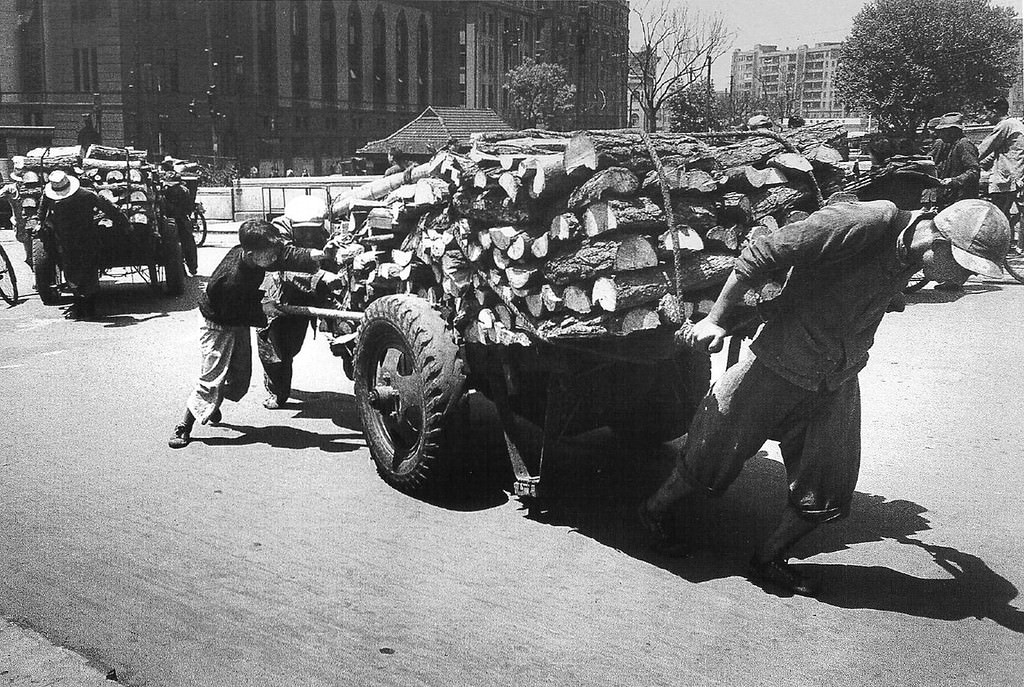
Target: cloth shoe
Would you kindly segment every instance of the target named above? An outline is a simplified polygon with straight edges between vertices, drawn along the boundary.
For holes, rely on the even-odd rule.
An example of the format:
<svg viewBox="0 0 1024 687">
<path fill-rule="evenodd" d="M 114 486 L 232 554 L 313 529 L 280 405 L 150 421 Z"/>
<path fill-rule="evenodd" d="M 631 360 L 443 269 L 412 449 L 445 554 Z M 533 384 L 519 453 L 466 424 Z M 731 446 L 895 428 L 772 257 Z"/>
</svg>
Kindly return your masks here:
<svg viewBox="0 0 1024 687">
<path fill-rule="evenodd" d="M 689 556 L 693 551 L 688 544 L 678 541 L 675 530 L 670 516 L 656 514 L 650 510 L 646 501 L 642 501 L 638 509 L 638 516 L 641 524 L 648 534 L 649 546 L 652 550 L 661 555 L 679 558 Z"/>
<path fill-rule="evenodd" d="M 190 441 L 190 432 L 188 427 L 183 423 L 179 423 L 175 428 L 172 436 L 168 441 L 168 446 L 175 449 L 187 446 Z"/>
<path fill-rule="evenodd" d="M 749 571 L 749 576 L 752 581 L 766 583 L 783 589 L 791 593 L 811 597 L 815 596 L 820 592 L 817 584 L 799 572 L 785 560 L 777 559 L 765 562 L 759 561 L 756 556 L 750 560 Z"/>
<path fill-rule="evenodd" d="M 280 409 L 285 407 L 287 399 L 283 399 L 270 395 L 263 402 L 263 406 L 267 409 Z"/>
</svg>

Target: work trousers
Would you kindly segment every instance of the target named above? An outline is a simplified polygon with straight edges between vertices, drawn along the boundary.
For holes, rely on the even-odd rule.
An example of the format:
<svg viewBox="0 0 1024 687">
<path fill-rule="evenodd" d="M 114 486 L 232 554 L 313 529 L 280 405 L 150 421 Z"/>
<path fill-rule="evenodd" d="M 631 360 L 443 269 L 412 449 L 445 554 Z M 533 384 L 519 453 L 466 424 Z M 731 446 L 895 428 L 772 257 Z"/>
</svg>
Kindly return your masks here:
<svg viewBox="0 0 1024 687">
<path fill-rule="evenodd" d="M 246 326 L 223 326 L 203 318 L 200 330 L 200 346 L 202 359 L 200 376 L 196 387 L 187 400 L 187 406 L 197 420 L 205 424 L 209 418 L 220 406 L 224 399 L 238 402 L 246 393 L 250 384 L 252 368 L 250 328 Z"/>
<path fill-rule="evenodd" d="M 310 325 L 310 319 L 306 317 L 280 316 L 272 319 L 268 326 L 257 331 L 257 346 L 258 354 L 264 370 L 264 385 L 269 394 L 275 397 L 280 403 L 284 403 L 290 397 L 293 368 L 293 361 L 302 348 L 306 332 Z"/>
<path fill-rule="evenodd" d="M 784 379 L 753 357 L 728 368 L 705 398 L 691 426 L 685 450 L 679 457 L 676 468 L 687 483 L 705 489 L 713 495 L 721 494 L 738 476 L 745 461 L 754 455 L 769 438 L 779 440 L 789 482 L 789 502 L 806 520 L 823 522 L 847 516 L 859 473 L 860 455 L 860 391 L 856 376 L 835 389 L 806 390 Z"/>
<path fill-rule="evenodd" d="M 196 274 L 198 267 L 198 251 L 192 231 L 192 226 L 188 216 L 179 214 L 174 217 L 177 233 L 182 250 L 183 261 L 191 274 Z"/>
</svg>

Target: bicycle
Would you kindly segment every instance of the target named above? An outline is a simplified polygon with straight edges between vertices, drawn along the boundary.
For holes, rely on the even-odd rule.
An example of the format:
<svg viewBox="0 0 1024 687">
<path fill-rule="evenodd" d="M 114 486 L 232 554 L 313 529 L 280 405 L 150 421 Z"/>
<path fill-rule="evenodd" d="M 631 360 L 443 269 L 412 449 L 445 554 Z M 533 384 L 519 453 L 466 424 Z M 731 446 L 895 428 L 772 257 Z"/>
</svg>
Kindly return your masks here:
<svg viewBox="0 0 1024 687">
<path fill-rule="evenodd" d="M 19 302 L 19 298 L 16 274 L 12 262 L 4 248 L 0 245 L 0 297 L 10 305 L 15 305 Z"/>
<path fill-rule="evenodd" d="M 191 224 L 193 235 L 195 239 L 195 245 L 199 247 L 203 246 L 207 237 L 208 228 L 203 206 L 201 202 L 195 202 L 193 211 L 189 215 L 189 220 Z"/>
</svg>

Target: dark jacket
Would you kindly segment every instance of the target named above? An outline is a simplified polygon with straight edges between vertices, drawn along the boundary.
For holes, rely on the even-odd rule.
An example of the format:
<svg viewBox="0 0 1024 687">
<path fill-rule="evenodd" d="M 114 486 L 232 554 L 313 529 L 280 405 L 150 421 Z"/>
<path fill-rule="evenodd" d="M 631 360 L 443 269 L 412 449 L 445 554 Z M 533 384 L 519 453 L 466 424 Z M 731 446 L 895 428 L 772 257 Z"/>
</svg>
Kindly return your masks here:
<svg viewBox="0 0 1024 687">
<path fill-rule="evenodd" d="M 260 288 L 267 271 L 285 270 L 310 273 L 317 272 L 318 264 L 312 257 L 309 250 L 284 245 L 280 259 L 266 270 L 260 267 L 247 264 L 243 259 L 244 249 L 239 245 L 230 249 L 213 273 L 199 299 L 199 310 L 205 318 L 217 324 L 228 326 L 262 327 L 266 325 L 266 318 L 261 306 L 262 292 Z M 317 283 L 312 283 L 312 288 L 316 287 Z"/>
<path fill-rule="evenodd" d="M 96 212 L 101 213 L 113 221 L 116 229 L 126 231 L 131 227 L 126 217 L 110 200 L 87 189 L 79 188 L 75 193 L 57 202 L 44 195 L 41 203 L 39 215 L 40 226 L 49 228 L 64 270 L 95 269 L 101 257 L 102 249 L 100 230 L 95 221 Z"/>
<path fill-rule="evenodd" d="M 959 200 L 978 197 L 980 173 L 980 164 L 978 150 L 974 143 L 964 136 L 951 144 L 938 139 L 929 153 L 936 165 L 936 175 L 941 179 L 951 179 L 950 186 L 936 188 L 936 203 L 939 208 L 943 208 Z"/>
<path fill-rule="evenodd" d="M 771 316 L 750 348 L 758 359 L 783 378 L 805 389 L 816 390 L 824 386 L 833 390 L 856 375 L 865 366 L 873 337 L 891 299 L 901 292 L 917 268 L 906 263 L 906 247 L 902 233 L 913 214 L 897 208 L 891 201 L 879 201 L 829 205 L 801 221 L 792 223 L 771 234 L 758 237 L 742 251 L 735 268 L 740 280 L 755 286 L 780 273 L 793 268 L 780 296 L 770 303 Z"/>
</svg>

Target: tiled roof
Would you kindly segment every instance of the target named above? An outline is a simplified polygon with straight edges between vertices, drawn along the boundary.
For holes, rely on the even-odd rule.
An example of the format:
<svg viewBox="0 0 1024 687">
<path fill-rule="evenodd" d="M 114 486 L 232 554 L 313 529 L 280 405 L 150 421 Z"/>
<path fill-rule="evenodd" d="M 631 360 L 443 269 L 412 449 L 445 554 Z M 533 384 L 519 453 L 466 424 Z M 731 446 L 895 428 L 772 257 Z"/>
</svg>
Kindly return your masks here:
<svg viewBox="0 0 1024 687">
<path fill-rule="evenodd" d="M 469 144 L 470 134 L 479 132 L 512 131 L 512 127 L 499 117 L 497 113 L 490 109 L 473 109 L 454 107 L 428 107 L 421 115 L 386 138 L 369 142 L 356 152 L 363 154 L 384 154 L 393 147 L 399 148 L 408 154 L 431 154 L 443 147 L 454 137 L 459 144 Z"/>
</svg>

